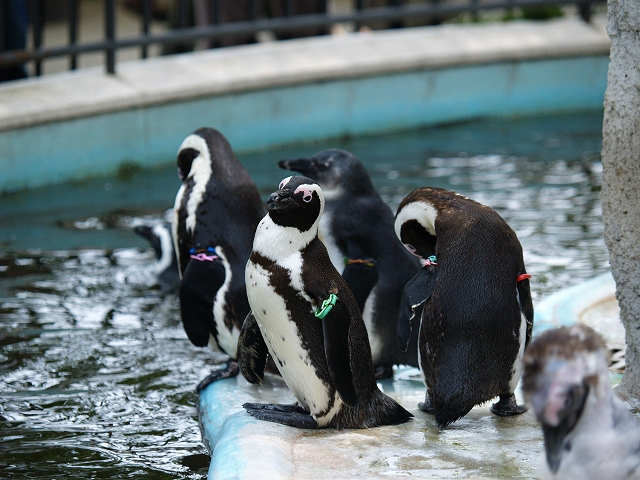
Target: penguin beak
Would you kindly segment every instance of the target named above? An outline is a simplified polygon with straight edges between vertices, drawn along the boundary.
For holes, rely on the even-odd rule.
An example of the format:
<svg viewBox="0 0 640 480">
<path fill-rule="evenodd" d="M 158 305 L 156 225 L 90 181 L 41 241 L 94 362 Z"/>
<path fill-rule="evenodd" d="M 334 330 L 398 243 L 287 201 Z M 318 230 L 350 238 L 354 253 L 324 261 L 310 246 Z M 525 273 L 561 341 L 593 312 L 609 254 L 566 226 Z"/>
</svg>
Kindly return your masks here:
<svg viewBox="0 0 640 480">
<path fill-rule="evenodd" d="M 292 171 L 296 171 L 302 174 L 311 178 L 312 174 L 317 172 L 314 162 L 307 158 L 293 158 L 281 160 L 278 164 L 279 168 L 288 170 Z"/>
<path fill-rule="evenodd" d="M 279 190 L 271 194 L 267 202 L 267 206 L 269 210 L 277 210 L 286 208 L 296 201 L 291 197 L 291 191 L 288 189 L 282 189 L 284 190 Z"/>
</svg>

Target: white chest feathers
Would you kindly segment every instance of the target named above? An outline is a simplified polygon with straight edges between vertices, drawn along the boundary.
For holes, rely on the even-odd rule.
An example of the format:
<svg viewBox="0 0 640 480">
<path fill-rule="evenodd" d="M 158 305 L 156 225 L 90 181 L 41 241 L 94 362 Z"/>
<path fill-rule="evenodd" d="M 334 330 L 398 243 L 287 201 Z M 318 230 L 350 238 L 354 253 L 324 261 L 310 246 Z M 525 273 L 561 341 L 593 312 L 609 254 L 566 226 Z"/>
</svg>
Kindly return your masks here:
<svg viewBox="0 0 640 480">
<path fill-rule="evenodd" d="M 284 298 L 277 293 L 271 284 L 269 272 L 261 266 L 249 261 L 245 272 L 248 300 L 269 351 L 285 381 L 301 405 L 308 410 L 321 427 L 329 423 L 342 404 L 339 394 L 335 393 L 332 400 L 330 396 L 331 388 L 317 376 L 316 371 L 311 362 L 308 351 L 304 348 L 296 324 L 292 318 Z M 309 312 L 312 313 L 312 306 L 303 289 L 301 273 L 302 260 L 299 252 L 278 264 L 289 271 L 290 286 L 297 290 L 301 296 L 309 301 Z M 331 410 L 327 410 L 333 402 Z"/>
<path fill-rule="evenodd" d="M 237 358 L 237 347 L 240 330 L 233 325 L 230 330 L 225 322 L 227 305 L 226 298 L 232 278 L 232 272 L 230 264 L 227 259 L 224 250 L 221 246 L 215 246 L 216 252 L 223 264 L 225 272 L 225 278 L 223 284 L 218 290 L 214 299 L 213 306 L 213 315 L 217 333 L 217 346 L 215 340 L 211 337 L 210 345 L 223 351 L 233 358 Z"/>
</svg>

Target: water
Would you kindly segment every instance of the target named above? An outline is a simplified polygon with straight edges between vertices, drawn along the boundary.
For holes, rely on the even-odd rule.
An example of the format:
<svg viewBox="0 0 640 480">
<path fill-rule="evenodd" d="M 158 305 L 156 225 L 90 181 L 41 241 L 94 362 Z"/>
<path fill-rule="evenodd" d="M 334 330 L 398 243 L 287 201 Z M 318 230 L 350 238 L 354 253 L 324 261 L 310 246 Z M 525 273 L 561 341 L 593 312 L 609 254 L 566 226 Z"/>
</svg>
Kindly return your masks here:
<svg viewBox="0 0 640 480">
<path fill-rule="evenodd" d="M 163 296 L 154 284 L 153 255 L 146 242 L 131 232 L 133 224 L 160 222 L 180 186 L 173 164 L 153 170 L 128 169 L 116 176 L 44 188 L 0 197 L 0 477 L 9 479 L 126 478 L 203 478 L 209 461 L 197 426 L 195 384 L 223 359 L 207 349 L 192 347 L 182 329 L 175 296 Z M 394 210 L 404 195 L 416 187 L 428 185 L 453 189 L 496 209 L 518 233 L 532 280 L 534 302 L 558 289 L 602 273 L 608 268 L 608 255 L 604 244 L 599 195 L 601 180 L 600 160 L 602 112 L 513 120 L 488 120 L 403 133 L 309 144 L 241 156 L 264 198 L 289 174 L 275 167 L 280 158 L 311 154 L 323 148 L 338 147 L 353 151 L 366 165 L 378 190 Z"/>
</svg>

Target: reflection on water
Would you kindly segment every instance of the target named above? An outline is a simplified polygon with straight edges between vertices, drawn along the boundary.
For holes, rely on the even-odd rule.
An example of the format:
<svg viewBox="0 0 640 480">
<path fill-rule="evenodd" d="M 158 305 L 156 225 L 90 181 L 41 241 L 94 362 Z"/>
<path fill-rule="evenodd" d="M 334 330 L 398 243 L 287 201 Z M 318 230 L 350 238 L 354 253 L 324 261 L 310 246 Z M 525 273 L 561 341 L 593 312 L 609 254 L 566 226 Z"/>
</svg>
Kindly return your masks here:
<svg viewBox="0 0 640 480">
<path fill-rule="evenodd" d="M 195 413 L 195 385 L 222 357 L 190 345 L 181 327 L 176 297 L 162 295 L 154 284 L 153 253 L 144 242 L 130 231 L 133 224 L 161 222 L 164 210 L 171 205 L 179 184 L 174 166 L 142 171 L 126 179 L 102 178 L 0 197 L 0 469 L 2 478 L 202 478 L 209 460 L 201 441 Z M 287 173 L 276 168 L 277 160 L 336 146 L 353 151 L 365 164 L 384 199 L 395 209 L 403 196 L 416 187 L 428 185 L 452 189 L 495 208 L 516 230 L 525 250 L 525 258 L 532 280 L 534 299 L 607 270 L 609 257 L 604 246 L 599 197 L 601 174 L 601 111 L 593 113 L 507 121 L 485 121 L 384 136 L 359 138 L 286 148 L 241 157 L 265 198 Z"/>
</svg>

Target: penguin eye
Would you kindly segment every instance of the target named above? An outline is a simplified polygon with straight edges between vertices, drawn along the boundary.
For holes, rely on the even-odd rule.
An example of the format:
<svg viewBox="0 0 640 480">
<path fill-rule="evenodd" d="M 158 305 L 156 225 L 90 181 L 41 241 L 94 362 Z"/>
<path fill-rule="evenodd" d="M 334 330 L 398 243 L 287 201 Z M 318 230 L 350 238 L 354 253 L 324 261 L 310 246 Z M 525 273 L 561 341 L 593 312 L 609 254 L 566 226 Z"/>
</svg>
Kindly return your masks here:
<svg viewBox="0 0 640 480">
<path fill-rule="evenodd" d="M 312 194 L 310 193 L 305 193 L 305 194 L 302 199 L 305 203 L 309 203 L 312 199 Z"/>
<path fill-rule="evenodd" d="M 412 253 L 415 253 L 416 250 L 415 249 L 411 244 L 405 244 L 406 249 Z"/>
<path fill-rule="evenodd" d="M 280 183 L 278 188 L 281 189 L 285 186 L 285 180 L 282 180 Z"/>
</svg>

